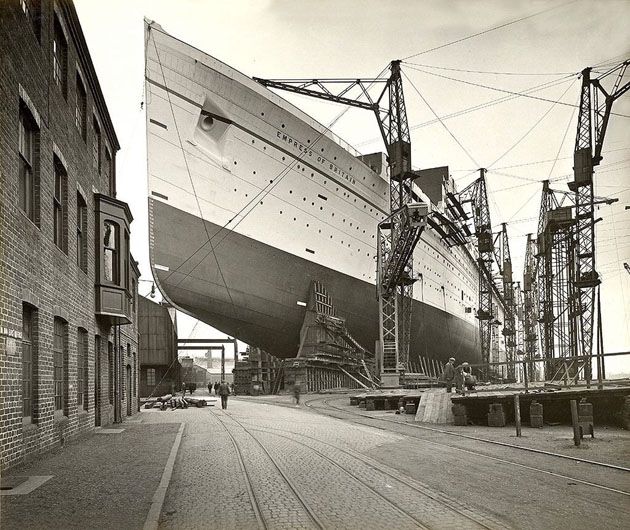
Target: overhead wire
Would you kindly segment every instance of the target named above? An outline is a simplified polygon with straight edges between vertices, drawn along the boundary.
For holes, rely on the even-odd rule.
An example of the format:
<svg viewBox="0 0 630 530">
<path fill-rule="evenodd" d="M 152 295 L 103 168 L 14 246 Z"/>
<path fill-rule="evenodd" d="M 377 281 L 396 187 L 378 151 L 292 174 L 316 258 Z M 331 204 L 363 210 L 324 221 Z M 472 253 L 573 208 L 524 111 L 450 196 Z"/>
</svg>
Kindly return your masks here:
<svg viewBox="0 0 630 530">
<path fill-rule="evenodd" d="M 478 32 L 431 48 L 412 54 L 402 59 L 405 60 L 444 48 L 491 32 L 500 29 L 504 28 L 517 23 L 537 16 L 566 6 L 576 2 L 578 0 L 571 0 L 571 1 L 539 11 L 535 13 L 528 15 L 519 18 Z"/>
<path fill-rule="evenodd" d="M 577 75 L 573 72 L 553 72 L 541 73 L 519 72 L 510 72 L 490 71 L 466 69 L 447 67 L 443 67 L 405 61 L 405 64 L 426 68 L 431 68 L 440 70 L 461 72 L 464 73 L 471 73 L 489 75 L 523 76 L 559 76 L 557 75 L 566 76 L 572 76 Z"/>
<path fill-rule="evenodd" d="M 477 166 L 480 167 L 479 163 L 475 159 L 448 127 L 442 120 L 419 90 L 403 70 L 402 73 L 408 81 L 425 104 L 431 111 L 445 129 L 454 140 L 466 154 L 471 161 Z"/>
<path fill-rule="evenodd" d="M 403 63 L 411 69 L 429 75 L 453 81 L 468 85 L 486 89 L 489 90 L 513 95 L 527 98 L 535 100 L 554 103 L 554 100 L 550 99 L 514 91 L 465 80 L 429 71 L 409 65 L 409 63 Z M 611 112 L 610 115 L 628 118 L 630 118 L 630 115 Z M 573 104 L 560 101 L 555 103 L 564 106 L 576 107 Z"/>
<path fill-rule="evenodd" d="M 573 80 L 573 81 L 560 96 L 542 115 L 517 141 L 492 163 L 488 165 L 488 169 L 492 168 L 495 164 L 506 156 L 514 149 L 534 130 L 555 107 L 556 105 L 574 85 L 577 78 Z"/>
</svg>

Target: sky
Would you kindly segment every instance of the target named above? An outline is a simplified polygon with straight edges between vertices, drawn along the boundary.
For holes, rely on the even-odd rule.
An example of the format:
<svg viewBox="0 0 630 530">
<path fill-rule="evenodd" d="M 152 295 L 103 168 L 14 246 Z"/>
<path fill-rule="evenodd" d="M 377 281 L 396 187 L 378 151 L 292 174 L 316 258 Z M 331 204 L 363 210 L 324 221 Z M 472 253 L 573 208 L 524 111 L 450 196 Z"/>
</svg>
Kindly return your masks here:
<svg viewBox="0 0 630 530">
<path fill-rule="evenodd" d="M 252 77 L 277 78 L 375 77 L 394 59 L 402 59 L 403 83 L 412 141 L 412 162 L 415 169 L 447 165 L 460 190 L 476 178 L 480 167 L 488 168 L 487 181 L 493 227 L 497 230 L 507 221 L 516 280 L 521 276 L 527 234 L 536 232 L 542 180 L 551 179 L 553 189 L 565 190 L 571 177 L 580 83 L 579 71 L 592 65 L 597 76 L 630 56 L 627 22 L 630 18 L 630 0 L 529 1 L 451 0 L 315 0 L 206 1 L 198 0 L 75 0 L 76 7 L 121 147 L 117 157 L 118 198 L 129 203 L 133 213 L 132 251 L 142 273 L 141 294 L 147 294 L 151 289 L 148 244 L 145 116 L 142 106 L 144 95 L 143 17 L 156 21 L 168 32 Z M 630 275 L 623 266 L 630 261 L 630 196 L 630 92 L 615 102 L 604 145 L 603 160 L 595 172 L 595 195 L 619 198 L 616 204 L 597 208 L 597 267 L 604 281 L 601 288 L 605 352 L 630 351 Z M 384 150 L 373 114 L 283 93 L 287 98 L 326 126 L 341 115 L 331 130 L 364 153 Z M 180 337 L 215 337 L 224 335 L 180 313 L 178 320 Z M 630 372 L 630 356 L 607 360 L 608 372 Z M 527 97 L 513 97 L 513 93 L 535 88 Z"/>
</svg>

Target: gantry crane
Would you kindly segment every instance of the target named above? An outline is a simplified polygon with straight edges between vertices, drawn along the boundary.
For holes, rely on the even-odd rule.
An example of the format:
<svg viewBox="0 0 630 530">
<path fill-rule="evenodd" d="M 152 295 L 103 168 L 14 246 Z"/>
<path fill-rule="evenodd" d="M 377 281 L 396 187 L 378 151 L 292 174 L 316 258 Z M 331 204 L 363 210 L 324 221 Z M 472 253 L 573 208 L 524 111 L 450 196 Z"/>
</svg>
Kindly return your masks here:
<svg viewBox="0 0 630 530">
<path fill-rule="evenodd" d="M 414 201 L 413 180 L 419 176 L 411 168 L 411 144 L 400 69 L 400 60 L 390 63 L 390 74 L 389 78 L 354 79 L 269 80 L 253 78 L 262 85 L 364 109 L 374 112 L 387 151 L 390 174 L 390 215 L 378 225 L 378 245 L 377 249 L 378 265 L 377 286 L 380 315 L 380 335 L 383 375 L 389 376 L 389 384 L 398 384 L 398 377 L 407 368 L 410 339 L 412 292 L 414 279 L 413 270 L 413 252 L 427 221 L 431 205 Z M 372 84 L 384 84 L 377 99 L 373 100 L 368 90 Z M 357 86 L 360 92 L 359 98 L 353 98 L 348 95 Z M 380 107 L 383 100 L 389 102 L 386 108 Z"/>
<path fill-rule="evenodd" d="M 475 237 L 477 242 L 479 279 L 479 306 L 477 312 L 479 323 L 481 344 L 482 362 L 486 366 L 490 361 L 491 339 L 495 317 L 493 313 L 492 294 L 493 283 L 492 278 L 492 266 L 494 258 L 494 247 L 485 177 L 486 170 L 481 168 L 479 177 L 459 193 L 459 202 L 463 204 L 470 203 L 471 205 Z M 485 367 L 482 371 L 482 377 L 487 380 L 489 373 Z"/>
<path fill-rule="evenodd" d="M 537 302 L 536 298 L 537 294 L 536 286 L 537 282 L 536 269 L 536 244 L 532 234 L 528 234 L 527 238 L 524 264 L 523 285 L 524 306 L 523 323 L 523 333 L 524 351 L 525 357 L 528 362 L 527 369 L 532 380 L 535 380 L 535 366 L 534 361 L 536 357 L 538 349 L 538 337 L 536 331 L 536 313 Z"/>
<path fill-rule="evenodd" d="M 513 363 L 516 359 L 517 341 L 516 332 L 516 304 L 512 270 L 512 263 L 507 232 L 507 224 L 502 222 L 502 229 L 497 235 L 494 241 L 494 245 L 495 258 L 497 262 L 501 279 L 501 290 L 505 306 L 503 328 L 503 334 L 505 338 L 506 348 L 506 359 L 510 364 L 507 365 L 507 378 L 512 381 L 515 380 L 515 366 Z"/>
<path fill-rule="evenodd" d="M 594 209 L 593 168 L 601 162 L 603 144 L 611 112 L 613 102 L 630 89 L 630 81 L 620 86 L 630 60 L 627 60 L 595 79 L 591 79 L 591 68 L 587 68 L 582 71 L 582 82 L 577 131 L 574 153 L 574 180 L 568 184 L 570 190 L 575 193 L 575 243 L 576 247 L 575 264 L 575 286 L 577 290 L 575 324 L 579 331 L 578 342 L 575 349 L 576 353 L 590 357 L 592 353 L 595 287 L 601 282 L 595 266 L 595 228 Z M 610 94 L 603 88 L 601 83 L 606 77 L 617 74 Z M 586 365 L 589 378 L 591 371 L 590 358 Z"/>
</svg>

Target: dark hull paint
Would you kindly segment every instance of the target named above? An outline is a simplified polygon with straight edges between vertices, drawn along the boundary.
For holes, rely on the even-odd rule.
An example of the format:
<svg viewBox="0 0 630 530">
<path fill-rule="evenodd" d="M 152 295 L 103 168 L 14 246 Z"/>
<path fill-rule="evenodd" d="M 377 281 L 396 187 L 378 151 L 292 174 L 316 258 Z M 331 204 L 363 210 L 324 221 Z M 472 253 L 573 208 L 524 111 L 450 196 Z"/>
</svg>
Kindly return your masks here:
<svg viewBox="0 0 630 530">
<path fill-rule="evenodd" d="M 176 307 L 210 325 L 249 344 L 258 346 L 279 357 L 287 358 L 297 355 L 300 330 L 306 310 L 297 301 L 307 302 L 311 280 L 320 280 L 331 294 L 339 316 L 345 318 L 351 334 L 368 350 L 373 351 L 379 327 L 375 286 L 233 232 L 222 230 L 216 225 L 201 219 L 159 201 L 150 199 L 151 263 L 169 267 L 169 272 L 153 268 L 161 290 Z M 420 355 L 444 360 L 453 355 L 459 360 L 478 361 L 480 357 L 477 327 L 445 311 L 414 299 L 412 318 L 411 360 Z M 187 260 L 208 239 L 206 231 L 212 239 L 212 247 L 208 244 Z"/>
</svg>

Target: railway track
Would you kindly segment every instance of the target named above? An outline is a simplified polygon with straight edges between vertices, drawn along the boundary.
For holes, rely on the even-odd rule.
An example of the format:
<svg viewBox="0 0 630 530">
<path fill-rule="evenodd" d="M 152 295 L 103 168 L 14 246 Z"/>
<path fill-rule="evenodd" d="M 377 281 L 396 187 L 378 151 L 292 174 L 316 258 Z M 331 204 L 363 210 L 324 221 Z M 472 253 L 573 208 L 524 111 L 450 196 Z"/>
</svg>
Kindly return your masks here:
<svg viewBox="0 0 630 530">
<path fill-rule="evenodd" d="M 246 465 L 238 443 L 230 430 L 221 416 L 226 416 L 239 425 L 256 443 L 262 450 L 276 469 L 297 500 L 302 506 L 315 527 L 323 530 L 326 528 L 314 512 L 307 503 L 296 487 L 283 470 L 276 460 L 262 443 L 227 412 L 223 411 L 221 415 L 217 414 L 215 416 L 226 432 L 231 440 L 236 452 L 239 462 L 240 467 L 243 472 L 252 506 L 254 512 L 260 529 L 268 530 L 270 527 L 264 516 L 259 500 L 255 492 L 252 477 Z"/>
<path fill-rule="evenodd" d="M 383 503 L 406 519 L 413 527 L 426 529 L 435 527 L 435 524 L 427 525 L 427 513 L 414 513 L 409 509 L 394 501 L 371 483 L 357 476 L 354 467 L 349 468 L 343 465 L 312 445 L 296 439 L 297 437 L 313 441 L 337 451 L 389 479 L 407 488 L 413 492 L 410 496 L 419 494 L 432 502 L 446 515 L 456 514 L 461 520 L 467 520 L 466 528 L 478 528 L 485 529 L 504 528 L 498 523 L 489 524 L 465 507 L 458 508 L 452 499 L 446 499 L 442 496 L 422 487 L 413 481 L 403 476 L 394 473 L 385 466 L 374 461 L 355 451 L 347 450 L 330 443 L 308 435 L 270 428 L 251 427 L 235 418 L 232 414 L 223 411 L 223 415 L 227 416 L 245 432 L 251 436 L 264 451 L 271 460 L 287 482 L 291 484 L 289 479 L 261 442 L 253 433 L 256 432 L 268 434 L 283 439 L 307 449 L 315 454 L 324 461 L 336 468 L 353 481 L 376 496 Z M 438 517 L 435 507 L 431 512 L 430 517 Z M 306 502 L 300 496 L 301 503 L 307 508 Z M 223 420 L 221 419 L 226 430 L 228 430 Z M 231 439 L 236 442 L 230 432 Z M 256 502 L 255 509 L 259 509 Z M 292 487 L 293 491 L 297 494 L 296 490 Z M 324 528 L 320 522 L 320 528 Z"/>
<path fill-rule="evenodd" d="M 378 423 L 396 424 L 398 427 L 430 431 L 452 436 L 456 436 L 486 443 L 495 444 L 525 452 L 537 454 L 552 458 L 566 459 L 595 467 L 613 469 L 623 475 L 630 473 L 629 468 L 558 454 L 492 440 L 437 429 L 380 418 L 348 410 L 334 405 L 329 397 L 320 397 L 303 402 L 306 406 L 317 413 L 365 426 L 370 426 L 377 429 L 392 432 L 391 427 L 379 427 Z M 549 475 L 579 483 L 588 486 L 608 491 L 625 496 L 630 498 L 630 492 L 613 487 L 589 481 L 506 459 L 488 455 L 482 452 L 416 436 L 396 430 L 395 434 L 418 439 L 425 443 L 431 444 L 474 455 L 543 474 Z M 580 472 L 583 476 L 589 474 L 583 467 Z M 320 403 L 324 406 L 313 406 Z"/>
</svg>

